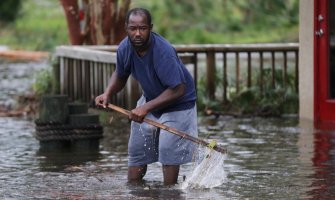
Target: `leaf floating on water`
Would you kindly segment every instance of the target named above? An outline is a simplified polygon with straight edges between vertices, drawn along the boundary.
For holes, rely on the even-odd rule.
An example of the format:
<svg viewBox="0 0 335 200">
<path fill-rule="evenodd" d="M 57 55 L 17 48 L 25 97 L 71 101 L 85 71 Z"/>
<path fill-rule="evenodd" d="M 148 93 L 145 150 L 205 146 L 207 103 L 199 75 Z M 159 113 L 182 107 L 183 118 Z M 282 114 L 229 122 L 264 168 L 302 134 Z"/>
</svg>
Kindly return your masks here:
<svg viewBox="0 0 335 200">
<path fill-rule="evenodd" d="M 207 144 L 208 148 L 213 149 L 215 149 L 213 148 L 217 145 L 217 141 L 215 140 L 211 140 L 209 144 L 208 145 Z"/>
</svg>

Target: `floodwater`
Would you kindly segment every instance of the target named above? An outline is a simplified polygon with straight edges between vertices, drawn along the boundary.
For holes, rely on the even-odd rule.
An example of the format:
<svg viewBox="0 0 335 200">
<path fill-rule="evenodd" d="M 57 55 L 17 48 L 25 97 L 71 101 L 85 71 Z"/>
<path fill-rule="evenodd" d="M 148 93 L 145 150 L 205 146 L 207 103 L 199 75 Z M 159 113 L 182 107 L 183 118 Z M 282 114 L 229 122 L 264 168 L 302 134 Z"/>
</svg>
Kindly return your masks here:
<svg viewBox="0 0 335 200">
<path fill-rule="evenodd" d="M 335 195 L 335 131 L 322 131 L 313 129 L 311 124 L 300 122 L 296 116 L 288 116 L 280 118 L 235 118 L 222 116 L 216 119 L 212 117 L 199 117 L 199 138 L 215 139 L 227 149 L 228 153 L 224 168 L 227 177 L 224 183 L 217 187 L 209 189 L 181 189 L 180 185 L 167 187 L 162 184 L 162 175 L 160 163 L 150 164 L 144 183 L 133 185 L 127 184 L 127 142 L 129 131 L 129 122 L 125 118 L 115 115 L 111 124 L 104 127 L 104 136 L 97 149 L 83 148 L 42 148 L 38 141 L 33 137 L 35 127 L 33 119 L 25 117 L 16 118 L 0 117 L 0 199 L 332 199 Z M 31 81 L 27 76 L 3 74 L 12 71 L 0 64 L 2 78 L 1 83 L 1 99 L 13 97 L 13 89 L 19 87 L 21 91 L 28 85 L 24 80 Z M 183 177 L 189 175 L 194 166 L 190 164 L 182 167 L 178 182 L 183 183 Z M 25 65 L 13 64 L 8 68 L 24 70 Z M 8 83 L 9 88 L 8 92 L 2 83 L 12 82 L 15 87 Z M 18 82 L 24 83 L 20 87 Z"/>
</svg>

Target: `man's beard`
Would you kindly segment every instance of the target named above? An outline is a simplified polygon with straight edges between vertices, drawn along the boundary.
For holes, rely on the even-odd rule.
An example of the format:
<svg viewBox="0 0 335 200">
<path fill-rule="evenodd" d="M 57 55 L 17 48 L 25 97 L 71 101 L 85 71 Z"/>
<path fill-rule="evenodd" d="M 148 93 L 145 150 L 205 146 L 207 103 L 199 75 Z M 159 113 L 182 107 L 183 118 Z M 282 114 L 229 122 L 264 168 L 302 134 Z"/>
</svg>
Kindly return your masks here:
<svg viewBox="0 0 335 200">
<path fill-rule="evenodd" d="M 149 47 L 150 43 L 150 34 L 147 39 L 144 41 L 143 42 L 142 38 L 138 39 L 130 40 L 133 47 L 137 50 L 142 51 L 140 50 L 145 50 Z M 137 40 L 139 41 L 136 41 Z"/>
</svg>

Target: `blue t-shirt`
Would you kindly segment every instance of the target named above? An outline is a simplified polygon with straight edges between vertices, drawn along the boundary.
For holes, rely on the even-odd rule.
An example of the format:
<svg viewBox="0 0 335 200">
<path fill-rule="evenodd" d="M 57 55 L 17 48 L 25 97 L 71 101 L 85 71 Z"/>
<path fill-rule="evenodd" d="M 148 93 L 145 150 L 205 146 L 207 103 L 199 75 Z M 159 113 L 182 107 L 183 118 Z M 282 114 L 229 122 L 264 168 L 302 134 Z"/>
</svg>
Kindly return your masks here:
<svg viewBox="0 0 335 200">
<path fill-rule="evenodd" d="M 174 111 L 188 109 L 195 105 L 196 95 L 193 78 L 186 68 L 180 60 L 175 50 L 171 44 L 158 34 L 151 32 L 151 44 L 145 55 L 141 57 L 135 51 L 130 41 L 127 37 L 121 42 L 117 51 L 117 66 L 116 70 L 119 77 L 128 78 L 130 74 L 139 82 L 143 90 L 143 94 L 147 101 L 149 101 L 155 98 L 168 88 L 173 88 L 180 84 L 185 83 L 185 94 L 175 102 L 160 110 L 155 110 L 154 113 L 160 114 L 164 112 Z"/>
</svg>

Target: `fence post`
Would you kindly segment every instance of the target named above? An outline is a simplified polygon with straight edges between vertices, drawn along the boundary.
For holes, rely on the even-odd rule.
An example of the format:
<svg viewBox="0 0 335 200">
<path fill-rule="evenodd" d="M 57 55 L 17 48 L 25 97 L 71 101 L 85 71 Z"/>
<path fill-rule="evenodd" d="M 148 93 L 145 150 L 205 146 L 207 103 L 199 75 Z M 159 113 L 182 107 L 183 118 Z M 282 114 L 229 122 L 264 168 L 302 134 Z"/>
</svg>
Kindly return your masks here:
<svg viewBox="0 0 335 200">
<path fill-rule="evenodd" d="M 252 69 L 251 62 L 251 53 L 249 50 L 247 53 L 247 58 L 248 64 L 247 69 L 248 73 L 247 82 L 247 86 L 249 89 L 252 85 L 252 71 L 251 67 Z"/>
<path fill-rule="evenodd" d="M 263 51 L 261 51 L 259 52 L 260 56 L 260 76 L 259 85 L 261 94 L 263 94 L 263 74 L 264 64 Z"/>
<path fill-rule="evenodd" d="M 236 70 L 235 68 L 236 74 L 236 78 L 235 83 L 236 81 L 235 85 L 236 83 L 236 92 L 239 93 L 240 89 L 240 63 L 239 52 L 235 52 L 235 64 Z"/>
<path fill-rule="evenodd" d="M 227 52 L 223 52 L 223 97 L 224 103 L 227 103 L 228 102 L 227 95 L 228 80 L 227 69 Z"/>
<path fill-rule="evenodd" d="M 52 65 L 52 93 L 55 94 L 60 94 L 60 59 L 58 56 L 55 60 L 55 61 Z"/>
<path fill-rule="evenodd" d="M 206 84 L 207 82 L 207 89 L 208 95 L 211 100 L 215 100 L 215 81 L 216 77 L 215 60 L 215 52 L 213 51 L 207 51 L 206 53 L 207 73 Z"/>
<path fill-rule="evenodd" d="M 299 77 L 298 79 L 299 75 L 299 58 L 298 51 L 294 51 L 295 53 L 295 90 L 298 95 L 299 93 Z"/>
</svg>

